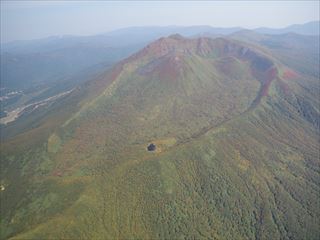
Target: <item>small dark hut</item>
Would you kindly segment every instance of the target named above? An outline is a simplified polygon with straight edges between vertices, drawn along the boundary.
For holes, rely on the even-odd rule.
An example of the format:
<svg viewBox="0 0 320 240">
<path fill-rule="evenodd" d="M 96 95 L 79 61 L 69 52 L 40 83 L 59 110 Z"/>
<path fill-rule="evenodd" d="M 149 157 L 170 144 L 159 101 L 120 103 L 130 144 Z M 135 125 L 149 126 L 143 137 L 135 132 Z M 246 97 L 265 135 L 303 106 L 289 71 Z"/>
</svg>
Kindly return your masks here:
<svg viewBox="0 0 320 240">
<path fill-rule="evenodd" d="M 155 151 L 156 147 L 156 145 L 152 143 L 147 147 L 148 152 L 149 151 Z"/>
</svg>

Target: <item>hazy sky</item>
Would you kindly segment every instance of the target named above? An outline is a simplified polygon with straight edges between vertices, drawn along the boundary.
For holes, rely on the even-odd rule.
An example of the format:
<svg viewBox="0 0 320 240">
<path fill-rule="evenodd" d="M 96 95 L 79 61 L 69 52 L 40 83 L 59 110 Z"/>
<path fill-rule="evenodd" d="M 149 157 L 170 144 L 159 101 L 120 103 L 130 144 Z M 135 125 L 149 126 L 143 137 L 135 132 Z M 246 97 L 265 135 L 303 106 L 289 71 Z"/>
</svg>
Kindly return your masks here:
<svg viewBox="0 0 320 240">
<path fill-rule="evenodd" d="M 198 1 L 164 1 L 160 2 L 152 1 L 120 1 L 116 2 L 110 1 L 49 1 L 45 0 L 41 1 L 5 1 L 1 0 L 1 42 L 16 40 L 41 38 L 54 35 L 62 35 L 66 34 L 79 35 L 88 35 L 105 32 L 123 27 L 155 25 L 161 26 L 172 25 L 209 25 L 217 27 L 230 27 L 239 26 L 248 28 L 252 28 L 264 26 L 278 28 L 297 23 L 304 23 L 310 21 L 319 20 L 319 1 L 206 1 L 202 2 Z"/>
</svg>

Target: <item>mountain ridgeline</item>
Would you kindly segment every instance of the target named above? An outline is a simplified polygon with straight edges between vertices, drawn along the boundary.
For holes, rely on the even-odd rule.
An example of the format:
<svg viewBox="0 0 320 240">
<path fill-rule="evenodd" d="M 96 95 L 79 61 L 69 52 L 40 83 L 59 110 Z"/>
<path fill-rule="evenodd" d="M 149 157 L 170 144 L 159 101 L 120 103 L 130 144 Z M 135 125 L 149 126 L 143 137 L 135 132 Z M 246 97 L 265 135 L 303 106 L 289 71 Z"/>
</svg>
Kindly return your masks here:
<svg viewBox="0 0 320 240">
<path fill-rule="evenodd" d="M 35 110 L 33 114 L 17 120 L 2 128 L 5 137 L 1 146 L 1 238 L 22 239 L 237 239 L 320 239 L 319 128 L 320 111 L 318 62 L 307 53 L 301 55 L 296 65 L 293 60 L 295 51 L 275 51 L 272 46 L 265 45 L 265 39 L 250 38 L 242 33 L 231 37 L 208 38 L 204 37 L 191 39 L 177 34 L 156 40 L 95 78 L 79 86 L 55 103 Z M 304 61 L 308 61 L 309 67 L 301 67 Z"/>
</svg>

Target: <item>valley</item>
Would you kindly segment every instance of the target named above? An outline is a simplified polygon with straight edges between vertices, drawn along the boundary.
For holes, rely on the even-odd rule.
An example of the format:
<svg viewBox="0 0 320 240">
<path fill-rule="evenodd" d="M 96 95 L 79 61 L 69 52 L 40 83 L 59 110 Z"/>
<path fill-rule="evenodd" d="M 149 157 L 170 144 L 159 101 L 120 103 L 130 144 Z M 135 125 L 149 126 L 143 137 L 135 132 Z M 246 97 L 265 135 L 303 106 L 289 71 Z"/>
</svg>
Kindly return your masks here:
<svg viewBox="0 0 320 240">
<path fill-rule="evenodd" d="M 49 103 L 72 92 L 72 90 L 68 90 L 70 91 L 63 92 L 56 95 L 40 101 L 23 106 L 11 111 L 12 112 L 5 113 L 8 115 L 0 119 L 0 124 L 6 124 L 16 120 L 20 115 L 24 114 L 25 111 L 31 112 L 39 107 L 40 107 Z"/>
</svg>

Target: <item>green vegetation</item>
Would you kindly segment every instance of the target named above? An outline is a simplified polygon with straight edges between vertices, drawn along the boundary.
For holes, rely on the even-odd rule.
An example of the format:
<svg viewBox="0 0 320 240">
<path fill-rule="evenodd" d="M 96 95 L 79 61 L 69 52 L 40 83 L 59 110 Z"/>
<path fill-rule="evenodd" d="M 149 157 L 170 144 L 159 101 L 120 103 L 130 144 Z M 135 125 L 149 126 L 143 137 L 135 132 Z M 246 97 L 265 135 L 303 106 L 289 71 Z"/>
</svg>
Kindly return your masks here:
<svg viewBox="0 0 320 240">
<path fill-rule="evenodd" d="M 283 78 L 283 71 L 290 68 L 265 49 L 226 39 L 186 39 L 176 36 L 158 40 L 131 57 L 121 62 L 102 77 L 83 86 L 76 92 L 45 110 L 25 119 L 27 123 L 33 122 L 32 128 L 21 121 L 14 124 L 24 131 L 15 132 L 14 125 L 5 127 L 6 138 L 1 147 L 1 185 L 5 185 L 5 190 L 1 191 L 1 239 L 20 239 L 319 239 L 320 210 L 319 163 L 319 100 L 313 87 L 319 88 L 319 81 L 310 73 L 292 69 L 300 74 L 290 79 Z M 152 142 L 156 144 L 157 150 L 149 153 L 145 148 Z"/>
</svg>

